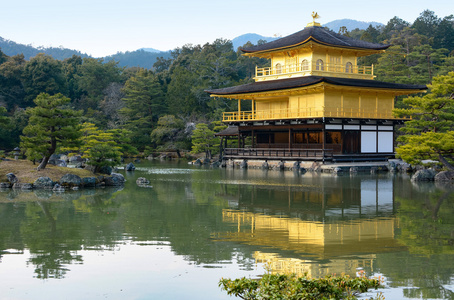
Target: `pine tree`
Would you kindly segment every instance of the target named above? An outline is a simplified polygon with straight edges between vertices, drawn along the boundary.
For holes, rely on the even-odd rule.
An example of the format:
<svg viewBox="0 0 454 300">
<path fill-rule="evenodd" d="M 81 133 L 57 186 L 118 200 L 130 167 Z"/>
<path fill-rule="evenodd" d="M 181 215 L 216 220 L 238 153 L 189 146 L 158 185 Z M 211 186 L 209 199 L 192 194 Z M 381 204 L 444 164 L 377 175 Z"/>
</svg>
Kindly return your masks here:
<svg viewBox="0 0 454 300">
<path fill-rule="evenodd" d="M 396 139 L 403 144 L 396 149 L 397 154 L 404 160 L 410 163 L 418 163 L 426 159 L 437 160 L 450 170 L 454 170 L 454 72 L 451 72 L 447 75 L 434 77 L 432 85 L 428 85 L 431 89 L 431 93 L 421 97 L 410 97 L 403 100 L 404 104 L 408 105 L 408 109 L 399 109 L 393 110 L 398 117 L 408 116 L 412 118 L 401 129 L 405 134 Z"/>
<path fill-rule="evenodd" d="M 30 160 L 43 158 L 37 170 L 45 169 L 49 159 L 55 152 L 58 146 L 73 146 L 78 143 L 78 138 L 80 137 L 79 126 L 79 118 L 81 113 L 68 108 L 63 107 L 70 102 L 69 98 L 65 97 L 61 94 L 57 94 L 53 96 L 43 93 L 36 97 L 34 101 L 36 107 L 32 108 L 28 108 L 26 112 L 30 116 L 28 124 L 24 129 L 21 138 L 21 147 L 26 149 L 26 154 Z"/>
</svg>

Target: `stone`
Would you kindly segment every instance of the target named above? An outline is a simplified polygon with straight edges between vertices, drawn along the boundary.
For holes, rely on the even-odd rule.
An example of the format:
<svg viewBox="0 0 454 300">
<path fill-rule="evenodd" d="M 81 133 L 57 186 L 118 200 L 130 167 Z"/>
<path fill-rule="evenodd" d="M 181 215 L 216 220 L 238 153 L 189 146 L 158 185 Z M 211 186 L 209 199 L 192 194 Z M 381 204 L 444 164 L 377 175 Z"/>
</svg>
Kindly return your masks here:
<svg viewBox="0 0 454 300">
<path fill-rule="evenodd" d="M 82 180 L 79 176 L 72 174 L 65 174 L 59 181 L 59 183 L 61 186 L 68 187 L 80 186 L 82 184 Z"/>
<path fill-rule="evenodd" d="M 434 180 L 438 182 L 454 182 L 454 171 L 442 171 L 435 175 Z"/>
<path fill-rule="evenodd" d="M 135 159 L 134 162 L 136 163 L 140 163 L 142 161 L 139 159 Z"/>
<path fill-rule="evenodd" d="M 358 168 L 356 167 L 350 167 L 349 171 L 351 172 L 349 173 L 357 173 L 358 172 Z"/>
<path fill-rule="evenodd" d="M 370 172 L 372 174 L 376 174 L 378 172 L 378 168 L 376 167 L 371 167 Z"/>
<path fill-rule="evenodd" d="M 10 188 L 12 187 L 12 183 L 8 182 L 1 182 L 0 184 L 0 188 Z"/>
<path fill-rule="evenodd" d="M 436 173 L 433 169 L 420 169 L 422 170 L 418 170 L 411 178 L 411 181 L 433 181 L 435 177 Z"/>
<path fill-rule="evenodd" d="M 78 162 L 82 162 L 84 161 L 82 157 L 80 155 L 77 155 L 69 157 L 69 162 L 71 163 Z"/>
<path fill-rule="evenodd" d="M 34 187 L 38 189 L 52 189 L 55 183 L 48 177 L 45 176 L 37 178 L 33 184 Z"/>
<path fill-rule="evenodd" d="M 299 171 L 300 167 L 300 163 L 298 162 L 294 162 L 292 166 L 292 170 L 297 171 Z"/>
<path fill-rule="evenodd" d="M 113 168 L 109 166 L 104 166 L 100 168 L 98 172 L 102 174 L 104 174 L 111 175 L 113 171 Z M 136 168 L 135 167 L 133 164 L 134 169 L 132 171 Z"/>
<path fill-rule="evenodd" d="M 248 165 L 246 160 L 243 160 L 240 164 L 240 168 L 245 169 L 247 169 Z"/>
<path fill-rule="evenodd" d="M 16 182 L 15 184 L 14 182 L 13 189 L 16 189 L 29 190 L 33 189 L 33 184 L 29 183 L 22 183 Z"/>
<path fill-rule="evenodd" d="M 209 165 L 211 162 L 212 161 L 208 158 L 206 158 L 203 160 L 203 164 L 205 165 Z"/>
<path fill-rule="evenodd" d="M 137 177 L 136 184 L 140 186 L 142 185 L 146 185 L 150 184 L 150 181 L 147 179 L 143 177 L 139 177 L 138 179 Z"/>
<path fill-rule="evenodd" d="M 57 184 L 59 183 L 55 184 L 52 190 L 55 192 L 65 192 L 65 188 L 59 184 Z"/>
<path fill-rule="evenodd" d="M 333 169 L 333 173 L 335 174 L 339 174 L 338 175 L 343 173 L 343 172 L 342 168 L 338 167 L 336 167 Z"/>
<path fill-rule="evenodd" d="M 125 180 L 124 176 L 122 174 L 116 173 L 112 173 L 111 176 L 105 177 L 104 181 L 106 186 L 119 186 L 124 184 Z"/>
<path fill-rule="evenodd" d="M 134 171 L 135 169 L 135 167 L 133 163 L 130 163 L 126 165 L 125 170 L 128 171 Z"/>
<path fill-rule="evenodd" d="M 199 158 L 194 161 L 193 165 L 200 166 L 202 165 L 202 162 Z"/>
<path fill-rule="evenodd" d="M 285 167 L 285 163 L 282 161 L 280 161 L 277 165 L 277 169 L 281 171 L 284 171 Z"/>
<path fill-rule="evenodd" d="M 18 182 L 18 178 L 12 173 L 8 173 L 7 175 L 6 173 L 7 180 L 11 183 L 13 184 Z"/>
<path fill-rule="evenodd" d="M 95 187 L 97 182 L 97 178 L 95 177 L 86 177 L 82 178 L 82 185 L 85 187 Z"/>
<path fill-rule="evenodd" d="M 307 171 L 307 169 L 303 167 L 300 167 L 300 170 L 299 170 L 301 174 L 305 174 Z"/>
<path fill-rule="evenodd" d="M 215 161 L 209 165 L 213 168 L 219 168 L 221 164 L 219 161 Z"/>
<path fill-rule="evenodd" d="M 264 169 L 268 170 L 269 169 L 269 165 L 267 161 L 265 161 L 264 163 L 263 161 L 261 168 Z"/>
<path fill-rule="evenodd" d="M 67 165 L 66 161 L 62 160 L 56 160 L 55 163 L 56 166 L 63 167 L 67 167 Z"/>
</svg>

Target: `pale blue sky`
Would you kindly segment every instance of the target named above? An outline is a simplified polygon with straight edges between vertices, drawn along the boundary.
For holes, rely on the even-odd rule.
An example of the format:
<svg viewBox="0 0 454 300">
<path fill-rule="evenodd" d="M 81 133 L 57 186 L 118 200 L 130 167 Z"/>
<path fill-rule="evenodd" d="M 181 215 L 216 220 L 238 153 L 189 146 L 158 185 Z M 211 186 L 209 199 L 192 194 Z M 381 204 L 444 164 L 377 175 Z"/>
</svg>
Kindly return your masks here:
<svg viewBox="0 0 454 300">
<path fill-rule="evenodd" d="M 302 30 L 311 19 L 311 11 L 317 11 L 321 17 L 318 21 L 323 24 L 338 19 L 348 18 L 363 21 L 374 21 L 385 23 L 393 17 L 397 16 L 412 23 L 424 9 L 431 9 L 441 18 L 454 13 L 454 0 L 386 0 L 378 1 L 328 0 L 324 1 L 290 0 L 285 1 L 255 0 L 194 0 L 190 1 L 170 0 L 37 0 L 8 0 L 8 3 L 0 3 L 0 37 L 20 43 L 48 47 L 63 47 L 77 50 L 98 57 L 114 54 L 119 51 L 133 51 L 143 47 L 148 47 L 163 50 L 173 49 L 188 44 L 202 44 L 213 41 L 217 38 L 231 39 L 244 33 L 255 33 L 267 36 L 280 35 L 284 36 Z M 277 9 L 276 3 L 283 5 Z"/>
</svg>

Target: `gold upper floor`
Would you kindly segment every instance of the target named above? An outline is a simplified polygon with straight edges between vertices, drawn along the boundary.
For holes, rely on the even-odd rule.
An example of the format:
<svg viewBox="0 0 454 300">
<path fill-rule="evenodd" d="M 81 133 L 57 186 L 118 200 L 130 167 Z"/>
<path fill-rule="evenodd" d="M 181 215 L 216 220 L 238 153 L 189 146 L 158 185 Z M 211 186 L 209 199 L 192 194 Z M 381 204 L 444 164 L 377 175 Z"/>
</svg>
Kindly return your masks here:
<svg viewBox="0 0 454 300">
<path fill-rule="evenodd" d="M 256 67 L 255 77 L 255 81 L 272 80 L 303 76 L 316 76 L 337 77 L 357 79 L 365 79 L 370 80 L 374 79 L 374 66 L 362 66 L 358 65 L 358 57 L 364 56 L 364 51 L 357 51 L 341 49 L 329 46 L 324 46 L 314 43 L 309 43 L 302 47 L 287 51 L 278 51 L 269 53 L 264 57 L 270 59 L 270 66 L 261 68 Z"/>
</svg>

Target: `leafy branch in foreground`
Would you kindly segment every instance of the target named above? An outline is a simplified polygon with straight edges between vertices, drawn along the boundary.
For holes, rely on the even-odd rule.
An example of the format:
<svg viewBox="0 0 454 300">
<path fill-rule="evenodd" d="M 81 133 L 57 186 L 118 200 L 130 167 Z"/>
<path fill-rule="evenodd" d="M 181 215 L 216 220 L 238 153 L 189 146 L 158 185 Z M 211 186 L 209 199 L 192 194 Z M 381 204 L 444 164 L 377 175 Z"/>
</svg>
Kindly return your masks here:
<svg viewBox="0 0 454 300">
<path fill-rule="evenodd" d="M 329 276 L 317 279 L 312 279 L 307 276 L 299 277 L 295 275 L 265 274 L 262 278 L 258 280 L 243 278 L 233 280 L 224 278 L 220 280 L 219 286 L 229 294 L 246 300 L 265 299 L 286 300 L 308 299 L 306 300 L 333 299 L 356 299 L 357 294 L 366 292 L 370 288 L 377 288 L 381 286 L 380 279 L 369 279 L 364 276 L 355 278 L 352 278 L 347 275 L 337 277 Z"/>
</svg>

